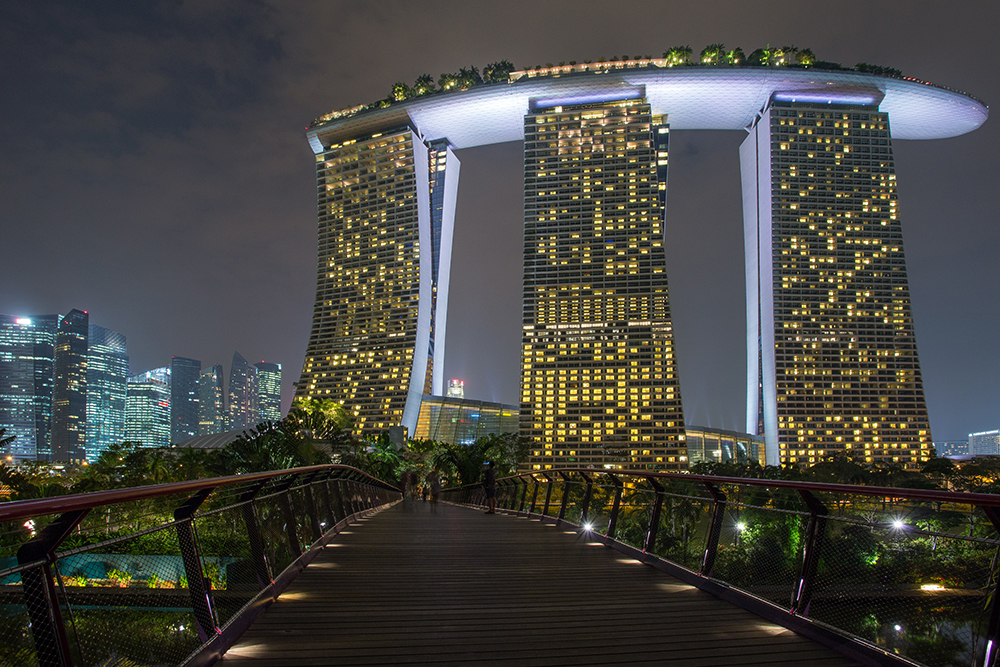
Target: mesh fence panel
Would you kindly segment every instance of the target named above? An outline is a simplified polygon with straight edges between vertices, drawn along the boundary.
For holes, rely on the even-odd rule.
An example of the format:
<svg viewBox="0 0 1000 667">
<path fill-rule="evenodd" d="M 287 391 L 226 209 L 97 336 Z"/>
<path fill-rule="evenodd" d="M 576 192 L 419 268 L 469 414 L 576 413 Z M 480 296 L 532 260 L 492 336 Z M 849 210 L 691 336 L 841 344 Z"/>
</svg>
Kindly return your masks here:
<svg viewBox="0 0 1000 667">
<path fill-rule="evenodd" d="M 200 644 L 195 624 L 183 561 L 179 553 L 175 529 L 171 527 L 132 537 L 81 549 L 60 556 L 56 562 L 64 620 L 69 628 L 71 647 L 78 655 L 81 665 L 99 665 L 126 658 L 140 664 L 178 664 Z"/>
<path fill-rule="evenodd" d="M 285 515 L 282 505 L 285 501 L 282 493 L 258 499 L 254 503 L 260 527 L 262 540 L 273 579 L 295 559 L 289 543 L 286 527 Z"/>
<path fill-rule="evenodd" d="M 39 664 L 31 631 L 27 602 L 22 585 L 21 572 L 27 569 L 39 569 L 16 566 L 0 570 L 0 604 L 3 612 L 0 616 L 0 665 L 24 665 L 31 666 Z M 43 602 L 40 597 L 36 602 Z"/>
<path fill-rule="evenodd" d="M 218 624 L 223 625 L 261 590 L 261 584 L 256 573 L 244 516 L 244 508 L 248 503 L 197 515 L 195 522 L 203 573 L 211 583 L 213 606 Z"/>
<path fill-rule="evenodd" d="M 663 495 L 662 513 L 653 550 L 656 555 L 696 571 L 700 569 L 703 557 L 706 537 L 711 527 L 712 511 L 712 501 L 702 484 L 670 480 Z"/>
<path fill-rule="evenodd" d="M 930 665 L 969 665 L 981 654 L 988 611 L 988 592 L 996 565 L 998 544 L 987 521 L 977 522 L 975 512 L 955 512 L 956 508 L 938 508 L 931 504 L 872 502 L 860 522 L 852 517 L 853 511 L 828 519 L 816 588 L 808 612 L 810 617 L 840 629 L 886 649 Z"/>
</svg>

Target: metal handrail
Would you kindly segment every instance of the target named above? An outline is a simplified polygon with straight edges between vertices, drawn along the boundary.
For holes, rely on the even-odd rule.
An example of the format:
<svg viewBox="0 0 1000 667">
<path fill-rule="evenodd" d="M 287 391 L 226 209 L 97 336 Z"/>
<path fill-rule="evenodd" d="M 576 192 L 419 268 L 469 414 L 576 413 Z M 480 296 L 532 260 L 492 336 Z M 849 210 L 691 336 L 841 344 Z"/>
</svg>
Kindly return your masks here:
<svg viewBox="0 0 1000 667">
<path fill-rule="evenodd" d="M 192 480 L 121 489 L 117 489 L 78 494 L 0 503 L 0 523 L 71 511 L 86 510 L 119 503 L 199 491 L 208 488 L 216 488 L 272 479 L 289 475 L 299 475 L 326 470 L 339 470 L 359 475 L 388 490 L 395 492 L 396 488 L 356 468 L 334 464 L 326 464 L 281 470 Z"/>
<path fill-rule="evenodd" d="M 850 623 L 850 615 L 834 605 L 864 604 L 880 605 L 885 614 L 902 614 L 908 610 L 900 599 L 915 595 L 942 595 L 965 600 L 954 609 L 980 609 L 978 619 L 968 617 L 960 626 L 934 603 L 914 616 L 924 622 L 937 613 L 945 627 L 961 627 L 969 641 L 963 649 L 979 665 L 994 667 L 1000 655 L 1000 495 L 978 493 L 645 471 L 577 467 L 531 471 L 497 479 L 497 510 L 574 527 L 582 534 L 795 631 L 841 651 L 864 664 L 937 664 L 923 655 L 913 656 L 891 643 L 899 638 L 873 635 L 874 630 Z M 960 576 L 949 570 L 948 550 L 919 575 L 905 565 L 895 574 L 872 570 L 879 557 L 857 565 L 849 558 L 841 563 L 845 539 L 854 539 L 858 528 L 890 558 L 910 538 L 918 553 L 931 540 L 949 543 L 966 569 Z M 767 569 L 753 571 L 746 545 L 741 550 L 742 512 L 750 511 L 758 521 L 754 529 L 772 545 L 795 544 Z M 683 546 L 678 546 L 677 515 L 663 505 L 668 497 L 673 505 L 694 502 L 701 509 L 686 530 Z M 444 498 L 460 504 L 482 505 L 482 485 L 470 484 L 444 491 Z M 936 584 L 913 594 L 913 576 L 942 576 L 959 578 L 946 587 Z M 740 489 L 789 490 L 788 496 L 758 496 L 756 502 L 740 502 Z M 927 522 L 922 529 L 901 520 L 900 506 L 916 513 L 915 523 Z M 696 564 L 692 539 L 694 533 L 704 543 Z M 591 507 L 595 487 L 603 489 L 598 508 Z M 972 545 L 978 550 L 973 560 L 964 563 L 966 551 Z M 797 534 L 793 542 L 779 542 L 785 530 Z M 703 498 L 689 491 L 692 484 L 706 489 Z M 904 630 L 895 620 L 889 627 L 895 636 Z M 823 503 L 835 503 L 839 513 L 833 515 Z M 875 608 L 857 607 L 871 618 Z M 989 521 L 976 523 L 975 510 Z M 864 513 L 864 521 L 843 514 Z M 944 527 L 932 530 L 929 517 Z M 592 524 L 595 515 L 601 515 L 601 527 Z M 914 651 L 927 650 L 917 641 Z M 528 501 L 527 487 L 535 487 Z M 623 490 L 631 491 L 623 501 Z"/>
<path fill-rule="evenodd" d="M 181 615 L 175 632 L 188 632 L 170 654 L 156 655 L 152 662 L 197 666 L 213 664 L 342 527 L 399 499 L 399 489 L 351 466 L 328 464 L 0 504 L 0 522 L 12 539 L 17 531 L 32 530 L 29 540 L 11 545 L 17 547 L 16 565 L 0 566 L 0 597 L 21 621 L 1 626 L 11 635 L 0 634 L 0 664 L 32 663 L 44 667 L 103 664 L 108 660 L 107 629 L 86 625 L 97 608 L 114 617 L 131 614 Z M 180 574 L 180 579 L 166 587 L 180 590 L 150 590 L 137 593 L 129 585 L 132 574 L 107 569 L 107 580 L 125 577 L 124 593 L 100 579 L 70 586 L 63 579 L 79 570 L 81 562 L 114 561 L 116 553 L 138 561 L 161 562 L 162 573 Z M 155 522 L 153 527 L 132 525 L 124 535 L 110 519 L 113 506 L 134 519 L 133 507 Z M 98 508 L 107 508 L 107 523 L 98 520 L 82 536 L 87 544 L 62 551 L 58 547 L 80 532 L 82 521 Z M 181 497 L 153 511 L 138 502 L 170 496 Z M 152 573 L 143 580 L 150 589 L 167 580 Z M 120 637 L 115 652 L 137 644 L 132 637 Z M 153 535 L 158 538 L 150 552 L 140 541 Z M 34 533 L 34 518 L 51 517 Z M 206 557 L 203 548 L 208 538 L 216 541 Z M 212 497 L 215 501 L 209 512 L 198 511 Z M 221 588 L 217 591 L 209 567 L 214 567 Z M 219 496 L 224 489 L 235 489 L 235 495 Z M 221 526 L 223 532 L 212 535 L 212 525 Z"/>
</svg>

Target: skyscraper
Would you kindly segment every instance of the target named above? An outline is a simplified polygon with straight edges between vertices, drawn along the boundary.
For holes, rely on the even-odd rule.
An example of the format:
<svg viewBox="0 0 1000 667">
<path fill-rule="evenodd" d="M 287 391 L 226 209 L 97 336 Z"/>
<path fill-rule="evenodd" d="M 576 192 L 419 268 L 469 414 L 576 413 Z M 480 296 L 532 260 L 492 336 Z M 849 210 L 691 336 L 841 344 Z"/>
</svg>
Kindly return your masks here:
<svg viewBox="0 0 1000 667">
<path fill-rule="evenodd" d="M 401 423 L 413 434 L 423 393 L 443 393 L 443 363 L 445 309 L 435 305 L 446 302 L 458 164 L 449 143 L 443 140 L 428 146 L 413 129 L 406 127 L 360 137 L 346 136 L 342 142 L 329 145 L 316 157 L 319 192 L 319 267 L 313 326 L 296 395 L 304 398 L 330 398 L 353 408 L 356 427 L 362 431 L 383 430 Z"/>
<path fill-rule="evenodd" d="M 87 312 L 74 309 L 60 321 L 56 337 L 54 367 L 52 427 L 51 431 L 52 461 L 78 462 L 87 459 L 85 446 L 87 411 L 87 363 L 89 328 L 89 316 Z"/>
<path fill-rule="evenodd" d="M 202 363 L 198 360 L 172 356 L 171 361 L 171 434 L 170 438 L 172 444 L 178 444 L 198 435 L 199 427 L 199 401 L 198 382 Z"/>
<path fill-rule="evenodd" d="M 199 395 L 199 435 L 210 435 L 224 432 L 229 429 L 224 400 L 225 394 L 223 380 L 223 369 L 221 364 L 215 364 L 201 371 L 198 387 Z"/>
<path fill-rule="evenodd" d="M 229 399 L 229 418 L 231 430 L 245 430 L 255 427 L 260 421 L 259 416 L 257 381 L 257 369 L 250 365 L 243 356 L 235 351 L 230 370 Z"/>
<path fill-rule="evenodd" d="M 256 369 L 257 379 L 257 397 L 260 422 L 281 420 L 281 365 L 262 361 L 254 365 Z"/>
<path fill-rule="evenodd" d="M 90 323 L 87 362 L 87 424 L 85 442 L 86 457 L 90 462 L 95 460 L 111 445 L 125 441 L 125 414 L 126 392 L 129 364 L 126 347 L 126 337 L 119 333 Z"/>
<path fill-rule="evenodd" d="M 23 317 L 0 315 L 0 428 L 5 428 L 7 437 L 13 436 L 15 440 L 0 453 L 4 459 L 12 462 L 49 460 L 51 452 L 50 432 L 52 415 L 53 379 L 56 334 L 61 315 L 50 315 Z"/>
<path fill-rule="evenodd" d="M 133 442 L 139 442 L 145 447 L 166 447 L 170 445 L 171 427 L 170 417 L 171 367 L 167 366 L 148 371 L 128 378 L 126 400 L 126 440 Z"/>
<path fill-rule="evenodd" d="M 533 441 L 529 463 L 536 469 L 590 465 L 627 468 L 676 469 L 686 468 L 685 434 L 670 315 L 664 243 L 668 127 L 662 117 L 653 115 L 648 101 L 639 97 L 583 104 L 538 103 L 525 118 L 525 195 L 522 363 L 520 433 Z"/>
<path fill-rule="evenodd" d="M 931 438 L 911 312 L 888 115 L 876 106 L 852 104 L 849 99 L 824 92 L 822 105 L 809 101 L 810 95 L 777 94 L 755 122 L 741 148 L 747 269 L 748 371 L 748 431 L 765 437 L 768 464 L 812 464 L 835 455 L 846 455 L 865 463 L 895 463 L 914 468 L 931 455 Z"/>
</svg>

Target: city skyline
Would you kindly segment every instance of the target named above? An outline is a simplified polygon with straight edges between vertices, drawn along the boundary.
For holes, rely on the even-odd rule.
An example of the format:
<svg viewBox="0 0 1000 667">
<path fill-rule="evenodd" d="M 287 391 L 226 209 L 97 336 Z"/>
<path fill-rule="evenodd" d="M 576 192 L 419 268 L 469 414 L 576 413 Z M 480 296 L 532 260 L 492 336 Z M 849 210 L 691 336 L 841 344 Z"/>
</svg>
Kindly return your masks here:
<svg viewBox="0 0 1000 667">
<path fill-rule="evenodd" d="M 118 93 L 107 111 L 83 89 L 71 88 L 69 108 L 84 112 L 38 123 L 43 128 L 80 133 L 71 151 L 85 163 L 84 178 L 98 180 L 121 174 L 122 198 L 80 196 L 80 214 L 62 215 L 62 202 L 37 198 L 30 182 L 36 162 L 27 151 L 42 135 L 24 130 L 56 101 L 45 92 L 60 78 L 40 77 L 40 84 L 25 84 L 28 99 L 4 116 L 19 174 L 3 172 L 7 220 L 28 222 L 12 232 L 14 242 L 32 248 L 34 208 L 48 220 L 70 219 L 104 238 L 119 228 L 138 243 L 159 245 L 174 222 L 154 231 L 162 217 L 142 180 L 171 183 L 167 191 L 189 193 L 164 207 L 195 234 L 200 272 L 197 289 L 160 263 L 168 282 L 154 289 L 142 279 L 112 286 L 87 268 L 101 252 L 68 263 L 62 246 L 90 243 L 53 222 L 37 226 L 59 241 L 52 247 L 51 263 L 74 271 L 74 280 L 18 282 L 41 257 L 15 258 L 3 268 L 5 283 L 23 289 L 3 294 L 0 312 L 58 312 L 62 302 L 85 303 L 98 321 L 128 335 L 135 367 L 147 368 L 175 353 L 202 359 L 225 359 L 228 352 L 204 340 L 219 340 L 216 319 L 230 323 L 228 349 L 255 349 L 285 365 L 284 408 L 306 343 L 314 284 L 315 196 L 308 187 L 308 149 L 303 150 L 301 126 L 317 113 L 384 97 L 391 82 L 506 58 L 521 66 L 573 58 L 596 58 L 624 52 L 659 52 L 675 43 L 748 45 L 789 42 L 812 48 L 822 60 L 875 62 L 991 100 L 997 90 L 984 53 L 963 30 L 989 24 L 984 7 L 964 7 L 962 16 L 931 22 L 915 5 L 892 28 L 877 16 L 861 29 L 847 15 L 820 28 L 812 26 L 804 9 L 770 27 L 757 20 L 689 20 L 667 32 L 611 21 L 621 37 L 609 38 L 580 18 L 556 31 L 558 10 L 546 10 L 522 40 L 462 36 L 446 51 L 435 49 L 424 58 L 412 58 L 413 42 L 386 40 L 385 52 L 364 65 L 349 53 L 359 45 L 352 41 L 305 55 L 329 16 L 321 11 L 315 34 L 293 26 L 295 17 L 271 10 L 278 33 L 250 16 L 250 32 L 262 38 L 254 49 L 226 28 L 223 48 L 242 55 L 272 84 L 293 66 L 304 73 L 269 92 L 241 69 L 229 87 L 189 82 L 199 109 L 184 107 L 181 125 L 162 116 L 158 135 L 140 132 L 130 113 L 166 112 L 161 91 L 177 85 L 150 51 L 140 51 L 139 70 L 100 79 Z M 996 231 L 988 226 L 987 184 L 996 177 L 996 133 L 989 122 L 972 137 L 895 146 L 916 331 L 934 439 L 955 439 L 997 426 L 996 303 L 978 295 L 996 293 L 997 274 L 986 262 L 997 246 Z M 675 324 L 678 359 L 687 422 L 741 429 L 745 395 L 739 190 L 734 180 L 739 133 L 674 133 L 667 233 L 673 247 L 668 259 Z M 500 248 L 519 247 L 521 213 L 505 200 L 518 201 L 520 146 L 503 145 L 459 152 L 464 189 L 457 205 L 458 224 L 469 221 L 465 234 L 457 234 L 451 298 L 468 306 L 451 310 L 444 376 L 465 378 L 468 397 L 516 403 L 521 268 L 502 261 Z M 86 10 L 67 11 L 85 34 L 111 35 L 111 52 L 122 48 L 123 37 L 136 34 L 155 47 L 154 25 L 165 23 L 199 43 L 204 38 L 192 26 L 197 20 L 225 27 L 229 18 L 223 8 L 199 17 L 161 7 L 149 14 L 111 22 L 102 28 Z M 200 166 L 217 160 L 188 147 L 192 137 L 211 137 L 213 147 L 239 146 L 223 181 L 197 180 Z M 403 27 L 389 10 L 352 10 L 340 15 L 347 32 L 378 14 L 390 32 Z M 213 293 L 192 301 L 183 319 L 186 331 L 166 326 L 160 316 L 181 311 L 159 304 L 196 291 Z M 258 185 L 242 163 L 260 165 L 257 155 L 269 155 L 269 178 L 288 193 L 277 198 L 275 188 Z M 929 46 L 940 32 L 954 45 L 953 58 L 936 58 Z M 72 44 L 41 59 L 65 73 Z M 10 23 L 42 32 L 41 20 L 17 10 Z M 118 83 L 135 79 L 151 83 L 140 98 L 124 91 Z M 275 248 L 267 263 L 235 261 L 264 248 Z M 437 5 L 437 11 L 471 19 L 461 7 Z M 262 290 L 244 290 L 238 284 L 271 280 Z M 492 169 L 508 172 L 513 164 L 513 177 L 483 178 Z M 272 111 L 262 109 L 277 93 L 286 96 Z M 54 16 L 53 36 L 70 20 Z M 232 65 L 213 63 L 208 73 L 223 73 Z M 92 81 L 92 60 L 77 64 Z M 933 164 L 955 165 L 947 174 L 938 173 Z M 140 159 L 157 146 L 159 160 Z M 269 132 L 268 138 L 247 133 L 251 127 Z M 668 25 L 669 11 L 653 13 Z M 275 269 L 278 280 L 257 276 Z M 338 74 L 322 75 L 336 61 Z M 240 219 L 239 230 L 225 221 Z M 122 112 L 114 121 L 105 112 Z"/>
</svg>

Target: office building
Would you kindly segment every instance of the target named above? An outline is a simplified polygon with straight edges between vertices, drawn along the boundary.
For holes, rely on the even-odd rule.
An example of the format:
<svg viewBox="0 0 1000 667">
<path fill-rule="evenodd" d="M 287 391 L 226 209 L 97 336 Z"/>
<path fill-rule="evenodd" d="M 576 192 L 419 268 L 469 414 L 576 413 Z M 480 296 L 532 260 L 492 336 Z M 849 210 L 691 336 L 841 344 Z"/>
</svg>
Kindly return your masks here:
<svg viewBox="0 0 1000 667">
<path fill-rule="evenodd" d="M 248 430 L 260 424 L 260 413 L 258 404 L 257 369 L 248 363 L 243 356 L 235 351 L 230 370 L 229 397 L 228 397 L 230 430 Z"/>
<path fill-rule="evenodd" d="M 0 453 L 5 462 L 10 463 L 50 459 L 50 432 L 52 416 L 53 374 L 56 335 L 61 315 L 47 315 L 27 317 L 0 315 L 0 428 L 5 428 L 5 437 L 15 437 Z"/>
<path fill-rule="evenodd" d="M 447 299 L 458 163 L 448 142 L 440 141 L 428 146 L 413 129 L 405 127 L 360 137 L 350 136 L 325 148 L 317 157 L 320 237 L 318 279 L 312 331 L 296 396 L 308 398 L 329 398 L 353 408 L 355 428 L 364 433 L 400 425 L 414 433 L 422 395 L 443 393 L 443 354 L 446 326 L 445 309 L 435 307 Z"/>
<path fill-rule="evenodd" d="M 867 463 L 895 463 L 915 469 L 931 455 L 931 437 L 911 312 L 888 114 L 871 105 L 802 102 L 794 95 L 777 95 L 755 122 L 741 148 L 747 264 L 748 378 L 748 430 L 765 436 L 769 464 L 809 465 L 840 453 Z"/>
<path fill-rule="evenodd" d="M 110 445 L 122 443 L 125 439 L 125 423 L 127 383 L 129 367 L 126 336 L 95 324 L 90 324 L 88 334 L 86 414 L 85 452 L 88 461 L 95 461 Z"/>
<path fill-rule="evenodd" d="M 262 362 L 254 365 L 256 370 L 257 380 L 257 399 L 259 414 L 258 422 L 275 422 L 281 420 L 281 364 Z"/>
<path fill-rule="evenodd" d="M 693 466 L 700 463 L 722 463 L 744 465 L 755 463 L 763 467 L 766 463 L 763 437 L 727 430 L 705 427 L 689 426 L 685 428 L 688 465 Z"/>
<path fill-rule="evenodd" d="M 60 321 L 56 335 L 53 377 L 53 401 L 51 434 L 52 460 L 62 462 L 80 462 L 86 460 L 87 382 L 87 362 L 89 331 L 89 316 L 87 312 L 73 309 Z"/>
<path fill-rule="evenodd" d="M 170 445 L 171 433 L 170 407 L 171 389 L 171 366 L 166 366 L 129 377 L 127 382 L 126 405 L 126 439 L 131 442 L 136 442 L 145 447 L 166 447 Z"/>
<path fill-rule="evenodd" d="M 968 441 L 968 453 L 972 456 L 996 456 L 1000 455 L 1000 430 L 991 430 L 982 432 L 970 433 Z"/>
<path fill-rule="evenodd" d="M 221 364 L 215 364 L 201 371 L 198 384 L 199 400 L 199 436 L 207 436 L 227 432 L 229 428 L 225 403 L 225 394 L 223 378 L 223 369 Z"/>
<path fill-rule="evenodd" d="M 517 434 L 519 426 L 518 406 L 452 397 L 432 396 L 423 396 L 418 421 L 414 435 L 415 439 L 428 439 L 455 445 L 471 445 L 480 437 L 510 433 Z"/>
<path fill-rule="evenodd" d="M 198 383 L 201 370 L 201 360 L 172 356 L 171 361 L 171 397 L 170 401 L 171 409 L 171 443 L 180 443 L 198 435 L 199 429 L 199 400 Z"/>
<path fill-rule="evenodd" d="M 668 127 L 663 117 L 653 115 L 646 99 L 631 99 L 573 105 L 550 101 L 548 106 L 536 106 L 525 118 L 525 196 L 522 363 L 520 433 L 534 442 L 529 463 L 533 469 L 582 466 L 639 469 L 680 469 L 685 467 L 684 422 L 670 315 L 664 243 Z"/>
</svg>

